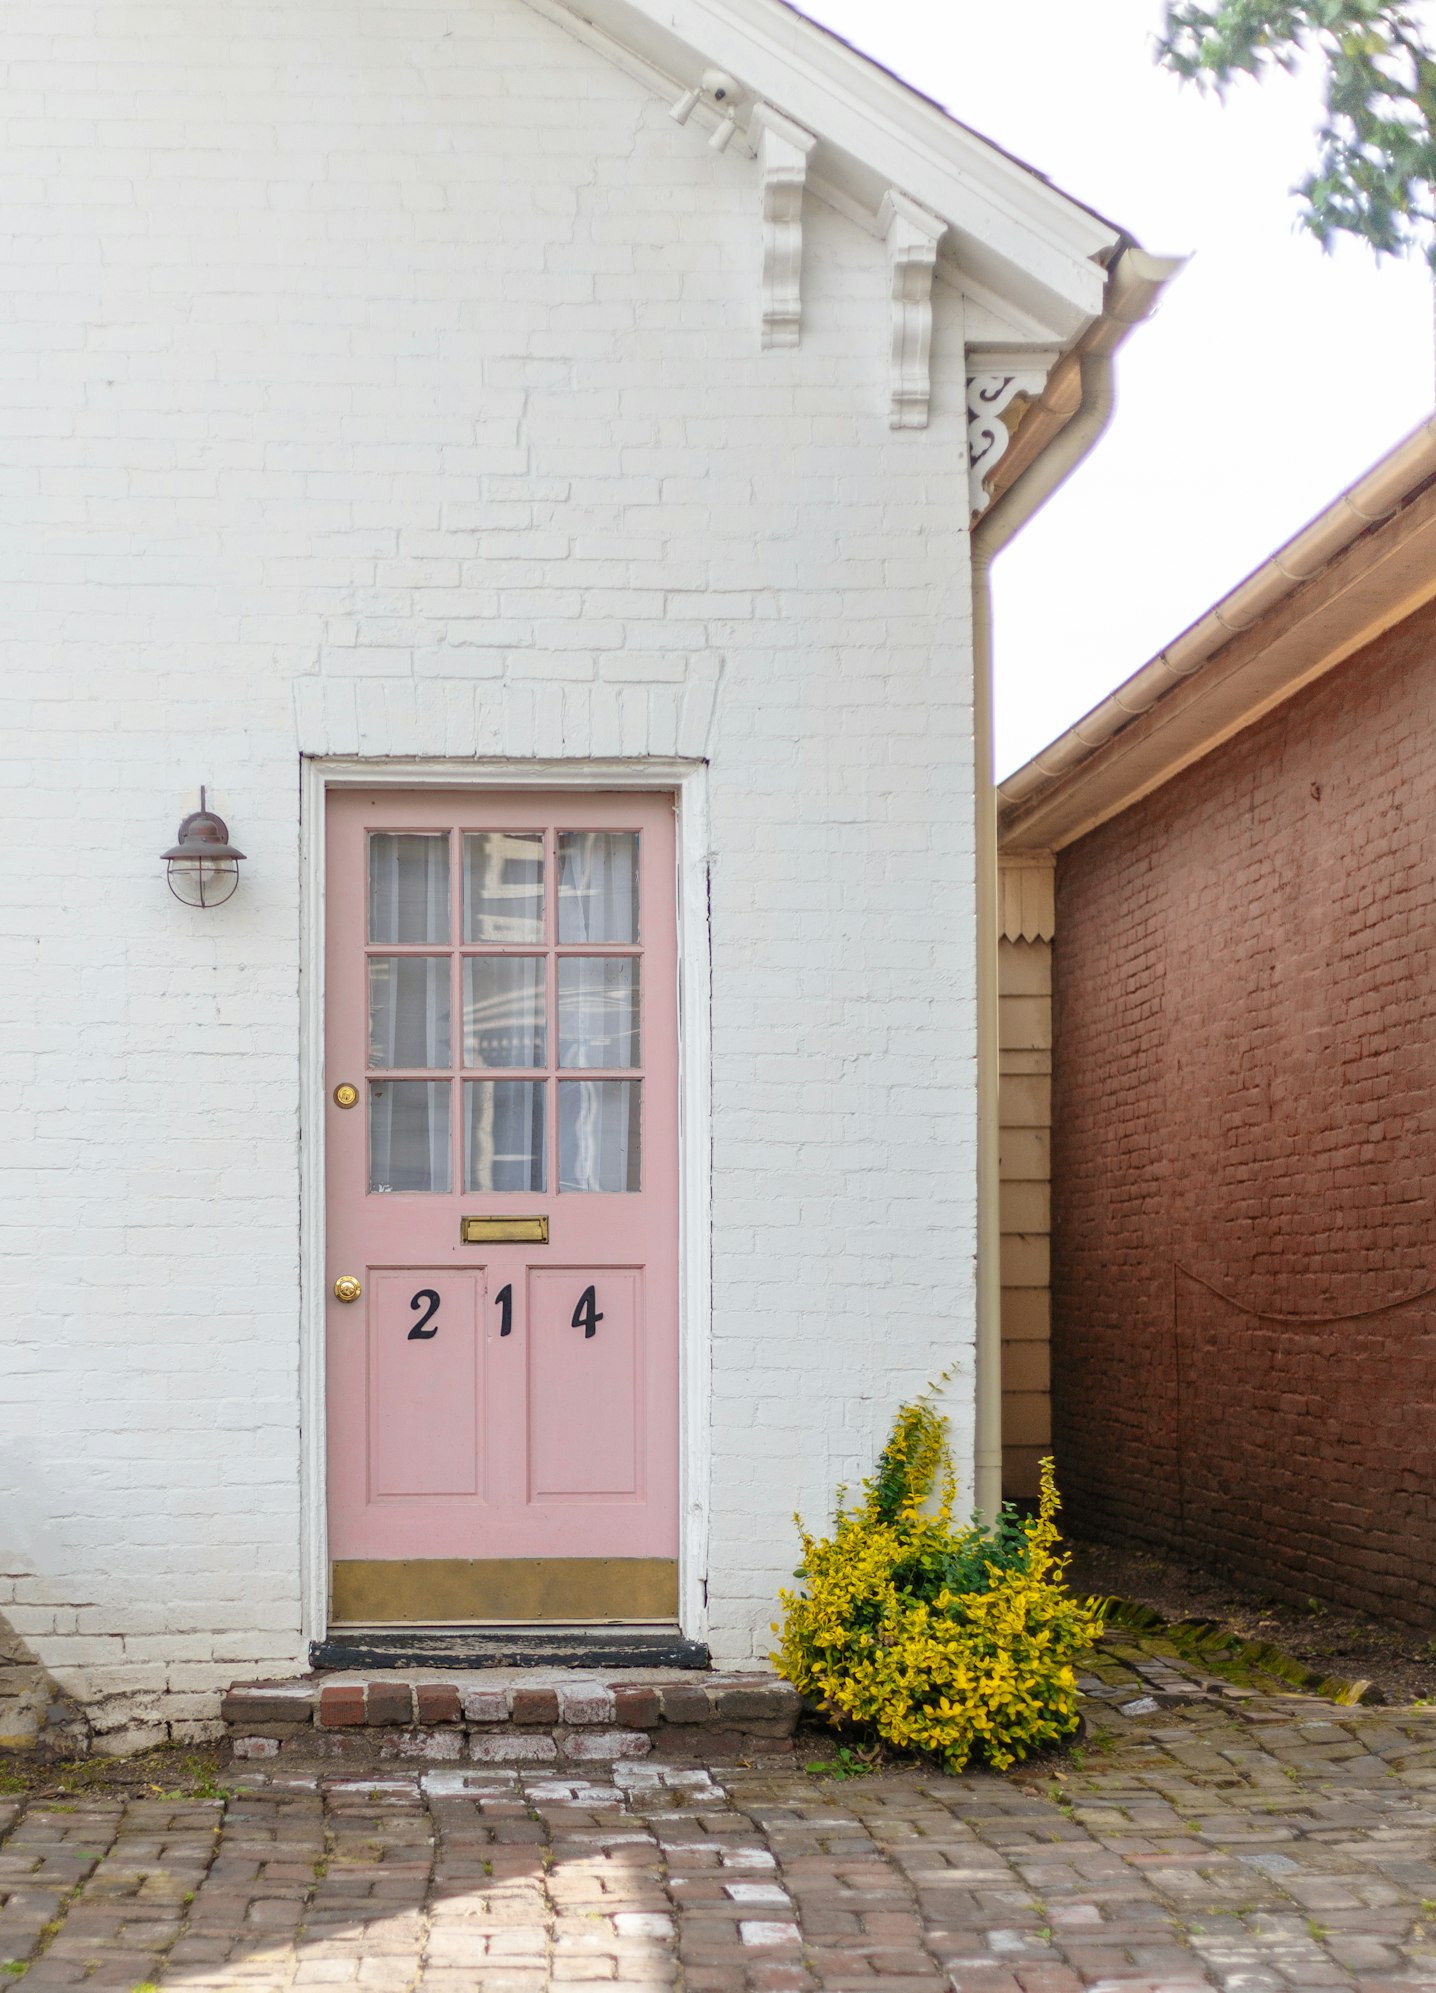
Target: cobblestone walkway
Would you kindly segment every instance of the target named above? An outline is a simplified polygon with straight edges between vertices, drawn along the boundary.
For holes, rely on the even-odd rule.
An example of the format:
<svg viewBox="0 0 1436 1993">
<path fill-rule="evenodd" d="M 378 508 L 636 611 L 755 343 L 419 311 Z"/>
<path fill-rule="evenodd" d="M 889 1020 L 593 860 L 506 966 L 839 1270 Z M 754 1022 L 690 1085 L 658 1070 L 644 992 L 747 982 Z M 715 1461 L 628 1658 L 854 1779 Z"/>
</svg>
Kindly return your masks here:
<svg viewBox="0 0 1436 1993">
<path fill-rule="evenodd" d="M 908 1773 L 836 1782 L 771 1762 L 704 1770 L 627 1763 L 584 1780 L 478 1767 L 341 1777 L 315 1768 L 235 1769 L 228 1801 L 107 1800 L 0 1802 L 0 1956 L 25 1992 L 81 1986 L 105 1993 L 157 1986 L 208 1990 L 357 1986 L 389 1993 L 538 1993 L 543 1987 L 749 1989 L 759 1993 L 874 1987 L 888 1993 L 1143 1993 L 1215 1985 L 1236 1993 L 1356 1987 L 1362 1993 L 1436 1984 L 1436 1711 L 1353 1711 L 1291 1698 L 1175 1702 L 1183 1688 L 1168 1675 L 1144 1696 L 1110 1670 L 1090 1681 L 1088 1742 L 1061 1770 L 948 1778 Z"/>
</svg>

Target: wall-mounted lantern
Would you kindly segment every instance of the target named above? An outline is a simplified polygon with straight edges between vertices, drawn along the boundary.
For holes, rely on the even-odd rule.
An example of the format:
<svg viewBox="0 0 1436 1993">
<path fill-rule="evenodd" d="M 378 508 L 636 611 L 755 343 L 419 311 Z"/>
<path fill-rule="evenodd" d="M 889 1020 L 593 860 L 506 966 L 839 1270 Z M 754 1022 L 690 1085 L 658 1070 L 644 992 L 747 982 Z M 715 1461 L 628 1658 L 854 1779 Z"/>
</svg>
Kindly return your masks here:
<svg viewBox="0 0 1436 1993">
<path fill-rule="evenodd" d="M 239 865 L 246 855 L 230 844 L 227 825 L 217 814 L 207 809 L 205 788 L 200 789 L 200 810 L 185 817 L 179 827 L 176 844 L 163 854 L 170 892 L 185 905 L 211 907 L 223 903 L 236 891 Z"/>
</svg>

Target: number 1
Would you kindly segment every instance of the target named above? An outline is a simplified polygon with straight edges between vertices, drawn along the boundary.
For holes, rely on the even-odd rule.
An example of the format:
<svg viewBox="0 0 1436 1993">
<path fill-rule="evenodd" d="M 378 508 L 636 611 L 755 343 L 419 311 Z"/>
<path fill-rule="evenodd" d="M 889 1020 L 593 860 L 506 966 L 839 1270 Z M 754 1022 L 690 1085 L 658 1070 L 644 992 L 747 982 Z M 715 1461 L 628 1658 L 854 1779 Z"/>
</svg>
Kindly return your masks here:
<svg viewBox="0 0 1436 1993">
<path fill-rule="evenodd" d="M 512 1331 L 513 1306 L 512 1283 L 500 1288 L 495 1297 L 500 1310 L 501 1327 L 499 1332 L 501 1337 L 507 1337 Z"/>
</svg>

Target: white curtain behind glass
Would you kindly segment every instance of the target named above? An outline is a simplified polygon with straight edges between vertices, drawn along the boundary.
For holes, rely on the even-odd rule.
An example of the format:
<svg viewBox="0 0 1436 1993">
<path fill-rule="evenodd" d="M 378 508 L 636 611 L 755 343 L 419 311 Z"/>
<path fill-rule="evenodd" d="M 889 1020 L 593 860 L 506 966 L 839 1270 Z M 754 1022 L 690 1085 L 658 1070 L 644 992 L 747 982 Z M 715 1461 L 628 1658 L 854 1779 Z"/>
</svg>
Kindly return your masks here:
<svg viewBox="0 0 1436 1993">
<path fill-rule="evenodd" d="M 559 942 L 632 943 L 638 939 L 638 834 L 629 832 L 560 832 L 559 836 Z"/>
<path fill-rule="evenodd" d="M 444 1069 L 450 1064 L 450 1010 L 449 957 L 376 956 L 370 958 L 370 1066 L 381 1070 Z"/>
<path fill-rule="evenodd" d="M 482 1192 L 542 1192 L 545 1187 L 545 1087 L 542 1081 L 467 1082 L 466 1087 L 466 1189 Z"/>
<path fill-rule="evenodd" d="M 450 1173 L 450 1082 L 383 1081 L 372 1084 L 370 1103 L 370 1181 L 372 1190 L 447 1192 Z"/>
<path fill-rule="evenodd" d="M 370 993 L 370 1064 L 377 1068 L 445 1068 L 450 1058 L 449 958 L 386 957 L 372 959 Z M 373 833 L 369 840 L 369 931 L 371 941 L 406 944 L 447 943 L 449 936 L 449 838 L 445 835 Z M 371 1183 L 396 1190 L 447 1191 L 450 1177 L 450 1090 L 448 1082 L 387 1082 L 372 1088 L 370 1107 Z"/>
<path fill-rule="evenodd" d="M 503 942 L 543 941 L 545 921 L 543 837 L 541 833 L 467 833 L 464 838 L 464 939 L 471 942 Z"/>
<path fill-rule="evenodd" d="M 630 957 L 565 957 L 559 964 L 558 988 L 559 1064 L 566 1068 L 612 1068 L 638 1065 L 638 962 Z"/>
<path fill-rule="evenodd" d="M 449 841 L 447 836 L 372 833 L 369 840 L 369 941 L 407 944 L 446 943 L 449 937 Z"/>
<path fill-rule="evenodd" d="M 561 1191 L 600 1192 L 637 1191 L 640 1187 L 639 1154 L 639 1083 L 627 1081 L 562 1081 L 559 1087 L 559 1187 Z"/>
</svg>

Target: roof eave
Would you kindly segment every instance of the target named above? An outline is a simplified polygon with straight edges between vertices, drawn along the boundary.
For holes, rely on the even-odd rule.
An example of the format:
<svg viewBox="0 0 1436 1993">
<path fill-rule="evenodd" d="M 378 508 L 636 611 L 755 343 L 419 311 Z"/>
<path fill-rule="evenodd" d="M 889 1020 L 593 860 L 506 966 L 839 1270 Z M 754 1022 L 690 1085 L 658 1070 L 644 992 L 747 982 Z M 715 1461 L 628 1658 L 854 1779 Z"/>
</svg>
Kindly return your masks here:
<svg viewBox="0 0 1436 1993">
<path fill-rule="evenodd" d="M 1271 557 L 1071 728 L 998 785 L 1000 839 L 1004 850 L 1060 849 L 1141 799 L 1436 596 L 1436 420 L 1434 415 L 1416 429 Z"/>
<path fill-rule="evenodd" d="M 875 215 L 887 187 L 899 188 L 948 222 L 951 234 L 943 252 L 1042 322 L 1062 346 L 1079 337 L 1101 310 L 1105 266 L 1123 240 L 1122 231 L 956 120 L 876 63 L 781 0 L 533 0 L 542 10 L 596 31 L 679 90 L 696 88 L 707 65 L 730 70 L 750 100 L 768 102 L 817 136 L 823 148 L 813 173 Z"/>
</svg>

